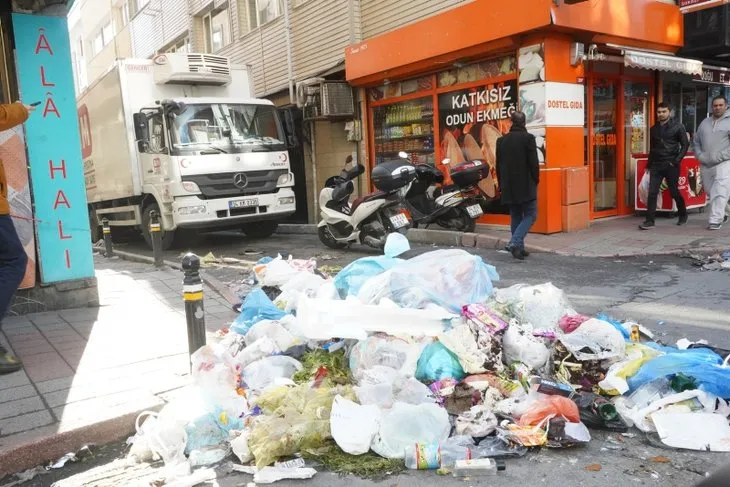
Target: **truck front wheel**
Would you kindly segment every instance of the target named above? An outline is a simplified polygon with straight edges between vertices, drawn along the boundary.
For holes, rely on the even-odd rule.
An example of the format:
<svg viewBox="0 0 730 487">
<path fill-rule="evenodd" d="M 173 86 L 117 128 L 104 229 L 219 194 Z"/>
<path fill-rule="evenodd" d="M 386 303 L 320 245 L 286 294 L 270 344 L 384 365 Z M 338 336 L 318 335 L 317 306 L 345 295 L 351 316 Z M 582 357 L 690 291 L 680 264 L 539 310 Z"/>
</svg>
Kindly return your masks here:
<svg viewBox="0 0 730 487">
<path fill-rule="evenodd" d="M 144 208 L 142 216 L 142 234 L 145 241 L 149 248 L 152 249 L 152 239 L 150 231 L 151 212 L 155 211 L 160 214 L 159 206 L 155 203 L 153 203 Z M 162 246 L 163 250 L 169 250 L 173 247 L 175 239 L 175 231 L 171 231 L 161 230 L 162 236 Z"/>
<path fill-rule="evenodd" d="M 246 236 L 255 239 L 260 239 L 267 238 L 274 234 L 278 227 L 278 223 L 273 221 L 261 221 L 243 225 L 242 230 Z"/>
</svg>

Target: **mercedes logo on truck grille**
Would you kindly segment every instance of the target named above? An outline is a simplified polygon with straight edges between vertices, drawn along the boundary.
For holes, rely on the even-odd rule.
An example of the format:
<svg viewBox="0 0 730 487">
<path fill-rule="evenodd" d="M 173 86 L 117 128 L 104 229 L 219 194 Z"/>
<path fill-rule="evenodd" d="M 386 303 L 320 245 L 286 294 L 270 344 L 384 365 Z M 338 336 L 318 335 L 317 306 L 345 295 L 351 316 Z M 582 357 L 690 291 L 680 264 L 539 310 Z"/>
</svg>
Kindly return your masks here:
<svg viewBox="0 0 730 487">
<path fill-rule="evenodd" d="M 245 174 L 241 173 L 238 173 L 233 176 L 233 185 L 239 189 L 243 189 L 247 186 L 248 182 L 248 180 Z"/>
</svg>

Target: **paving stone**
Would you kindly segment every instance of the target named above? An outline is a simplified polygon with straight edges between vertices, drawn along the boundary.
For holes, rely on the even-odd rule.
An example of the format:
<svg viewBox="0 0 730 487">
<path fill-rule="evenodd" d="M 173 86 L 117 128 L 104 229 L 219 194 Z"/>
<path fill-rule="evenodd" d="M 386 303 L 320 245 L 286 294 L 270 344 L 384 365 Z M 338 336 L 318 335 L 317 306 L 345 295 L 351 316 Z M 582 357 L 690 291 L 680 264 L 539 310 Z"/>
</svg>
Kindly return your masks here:
<svg viewBox="0 0 730 487">
<path fill-rule="evenodd" d="M 31 385 L 25 385 L 2 390 L 0 393 L 0 404 L 11 401 L 32 397 L 37 395 L 36 389 Z"/>
<path fill-rule="evenodd" d="M 17 416 L 27 413 L 44 410 L 47 409 L 40 397 L 34 394 L 34 396 L 7 402 L 0 403 L 0 420 Z"/>
<path fill-rule="evenodd" d="M 54 423 L 54 419 L 50 412 L 46 410 L 42 410 L 5 419 L 0 419 L 0 437 L 6 436 L 12 434 L 30 430 Z"/>
</svg>

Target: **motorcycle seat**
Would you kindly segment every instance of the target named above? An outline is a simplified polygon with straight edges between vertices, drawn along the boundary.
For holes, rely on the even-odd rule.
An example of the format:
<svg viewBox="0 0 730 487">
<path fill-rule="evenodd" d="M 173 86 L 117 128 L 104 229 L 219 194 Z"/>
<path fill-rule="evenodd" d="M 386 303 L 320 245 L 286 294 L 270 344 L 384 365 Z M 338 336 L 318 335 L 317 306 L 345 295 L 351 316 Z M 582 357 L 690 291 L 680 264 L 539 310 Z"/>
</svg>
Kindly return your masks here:
<svg viewBox="0 0 730 487">
<path fill-rule="evenodd" d="M 355 211 L 360 204 L 380 198 L 388 194 L 382 191 L 375 191 L 375 192 L 368 194 L 356 199 L 353 203 L 351 207 L 351 213 Z"/>
</svg>

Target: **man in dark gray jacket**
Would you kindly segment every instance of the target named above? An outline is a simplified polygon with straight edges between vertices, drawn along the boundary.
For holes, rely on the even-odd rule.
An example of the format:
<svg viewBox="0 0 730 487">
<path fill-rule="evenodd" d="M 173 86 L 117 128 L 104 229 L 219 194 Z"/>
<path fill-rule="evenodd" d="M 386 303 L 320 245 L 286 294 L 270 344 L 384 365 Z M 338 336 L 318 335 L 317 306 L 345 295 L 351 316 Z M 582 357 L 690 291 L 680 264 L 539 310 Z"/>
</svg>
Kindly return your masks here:
<svg viewBox="0 0 730 487">
<path fill-rule="evenodd" d="M 709 204 L 710 210 L 708 230 L 720 230 L 730 214 L 730 206 L 728 202 L 730 198 L 730 114 L 727 99 L 721 95 L 712 100 L 712 115 L 704 120 L 697 129 L 694 140 L 694 151 L 701 164 L 702 169 L 701 174 L 704 187 L 710 198 Z"/>
<path fill-rule="evenodd" d="M 507 248 L 517 260 L 522 260 L 530 254 L 524 250 L 524 239 L 537 218 L 537 191 L 539 180 L 539 163 L 535 137 L 526 130 L 526 117 L 524 113 L 517 111 L 511 115 L 512 126 L 510 132 L 497 140 L 496 153 L 496 164 L 502 204 L 509 206 L 511 219 L 512 238 Z"/>
</svg>

